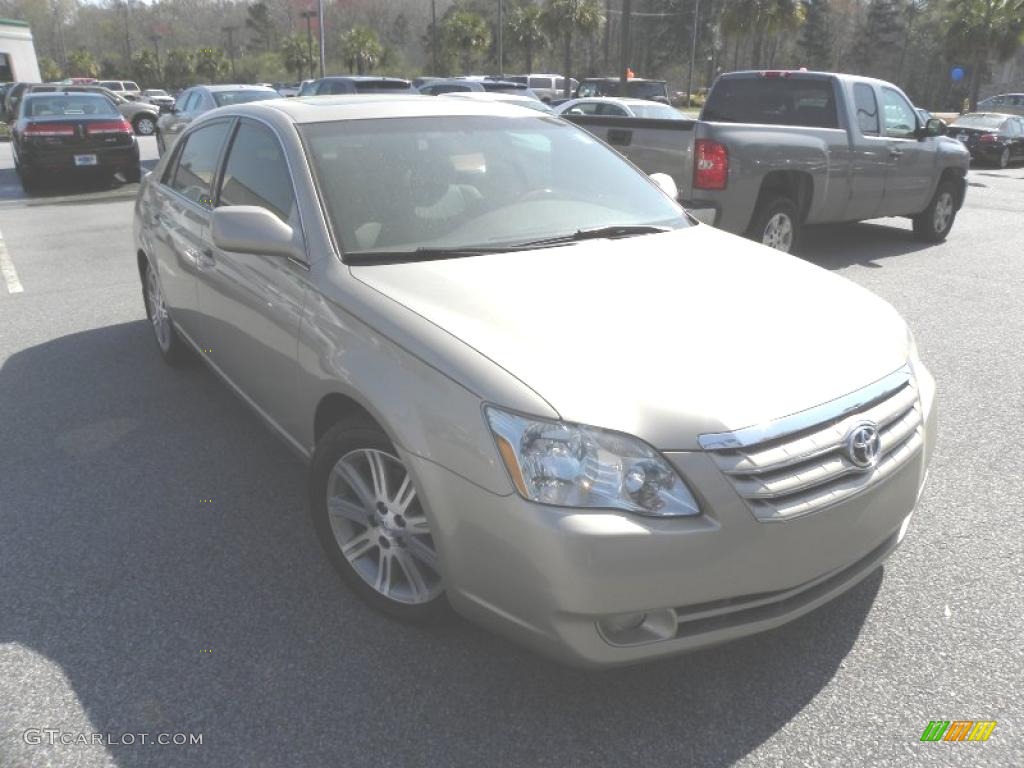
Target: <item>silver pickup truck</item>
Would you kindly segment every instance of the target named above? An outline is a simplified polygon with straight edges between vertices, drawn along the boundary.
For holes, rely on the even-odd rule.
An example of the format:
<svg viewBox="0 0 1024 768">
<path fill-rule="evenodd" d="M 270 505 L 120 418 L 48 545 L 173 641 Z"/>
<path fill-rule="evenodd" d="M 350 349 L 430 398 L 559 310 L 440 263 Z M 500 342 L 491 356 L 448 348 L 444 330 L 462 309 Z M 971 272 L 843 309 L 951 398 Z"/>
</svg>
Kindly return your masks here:
<svg viewBox="0 0 1024 768">
<path fill-rule="evenodd" d="M 848 75 L 799 71 L 755 71 L 724 74 L 717 79 L 698 120 L 658 120 L 589 116 L 567 117 L 611 145 L 647 173 L 666 172 L 676 181 L 680 201 L 700 220 L 731 232 L 747 236 L 786 252 L 798 246 L 803 225 L 861 220 L 887 216 L 911 217 L 915 235 L 926 242 L 940 242 L 946 237 L 964 200 L 969 154 L 959 142 L 943 136 L 944 124 L 935 118 L 924 123 L 901 90 L 888 82 Z"/>
</svg>

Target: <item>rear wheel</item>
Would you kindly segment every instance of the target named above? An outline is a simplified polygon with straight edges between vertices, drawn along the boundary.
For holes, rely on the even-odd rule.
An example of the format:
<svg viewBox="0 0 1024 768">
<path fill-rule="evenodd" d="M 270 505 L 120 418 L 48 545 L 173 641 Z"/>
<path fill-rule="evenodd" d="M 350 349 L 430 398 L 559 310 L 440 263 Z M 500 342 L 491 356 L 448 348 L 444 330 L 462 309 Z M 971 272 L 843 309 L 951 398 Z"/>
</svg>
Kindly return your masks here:
<svg viewBox="0 0 1024 768">
<path fill-rule="evenodd" d="M 133 127 L 136 134 L 144 136 L 152 135 L 156 129 L 156 122 L 155 118 L 148 114 L 141 114 L 134 119 L 133 123 Z"/>
<path fill-rule="evenodd" d="M 748 237 L 777 250 L 790 253 L 798 246 L 801 229 L 796 203 L 790 198 L 785 196 L 774 196 L 765 199 L 758 205 L 748 230 Z"/>
<path fill-rule="evenodd" d="M 943 181 L 939 185 L 932 199 L 926 209 L 913 218 L 913 230 L 916 238 L 925 242 L 937 243 L 945 240 L 954 222 L 956 214 L 956 190 L 954 184 L 949 181 Z"/>
<path fill-rule="evenodd" d="M 341 421 L 325 433 L 316 448 L 310 468 L 309 491 L 311 513 L 318 538 L 331 563 L 353 591 L 369 605 L 399 619 L 423 623 L 443 619 L 450 611 L 444 593 L 438 555 L 431 529 L 410 474 L 384 432 L 366 417 Z"/>
<path fill-rule="evenodd" d="M 167 309 L 158 277 L 151 264 L 147 262 L 143 278 L 143 291 L 146 313 L 151 325 L 161 355 L 168 364 L 177 367 L 189 361 L 190 355 L 186 344 L 175 329 Z"/>
</svg>

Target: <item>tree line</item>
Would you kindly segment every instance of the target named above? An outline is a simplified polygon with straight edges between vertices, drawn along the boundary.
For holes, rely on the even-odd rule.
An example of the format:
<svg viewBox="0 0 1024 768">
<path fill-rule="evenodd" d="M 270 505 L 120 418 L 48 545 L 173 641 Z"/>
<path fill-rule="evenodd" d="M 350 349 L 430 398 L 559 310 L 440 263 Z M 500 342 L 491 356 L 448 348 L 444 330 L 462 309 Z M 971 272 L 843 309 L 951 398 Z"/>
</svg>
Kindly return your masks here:
<svg viewBox="0 0 1024 768">
<path fill-rule="evenodd" d="M 1019 55 L 1024 37 L 1024 0 L 503 0 L 499 25 L 499 0 L 327 0 L 324 21 L 327 69 L 331 72 L 438 75 L 548 71 L 574 75 L 617 75 L 627 66 L 641 76 L 668 78 L 676 91 L 707 87 L 718 72 L 744 68 L 810 68 L 877 76 L 900 84 L 915 102 L 935 109 L 951 109 L 1002 83 L 1006 62 Z M 0 0 L 0 16 L 25 19 L 31 23 L 45 79 L 67 76 L 128 77 L 148 86 L 179 87 L 198 81 L 294 81 L 317 74 L 319 23 L 311 0 L 153 0 L 147 4 L 132 0 Z"/>
</svg>

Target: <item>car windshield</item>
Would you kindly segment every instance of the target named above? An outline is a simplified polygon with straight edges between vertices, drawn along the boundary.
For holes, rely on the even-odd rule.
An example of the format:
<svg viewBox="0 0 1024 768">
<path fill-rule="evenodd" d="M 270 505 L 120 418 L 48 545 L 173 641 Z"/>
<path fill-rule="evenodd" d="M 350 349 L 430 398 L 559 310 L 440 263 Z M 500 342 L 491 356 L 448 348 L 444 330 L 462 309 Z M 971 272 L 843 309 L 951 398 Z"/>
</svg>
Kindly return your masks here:
<svg viewBox="0 0 1024 768">
<path fill-rule="evenodd" d="M 586 132 L 556 119 L 539 115 L 522 117 L 474 116 L 355 120 L 304 125 L 300 128 L 335 235 L 346 254 L 414 251 L 418 248 L 441 249 L 513 247 L 542 239 L 571 235 L 578 230 L 605 227 L 655 226 L 674 229 L 688 226 L 681 209 L 623 159 Z"/>
<path fill-rule="evenodd" d="M 666 95 L 666 87 L 664 83 L 658 82 L 645 82 L 629 81 L 627 84 L 627 95 L 631 97 L 640 98 L 664 98 Z"/>
<path fill-rule="evenodd" d="M 354 86 L 357 93 L 385 93 L 397 91 L 407 92 L 411 91 L 411 87 L 410 83 L 400 80 L 393 81 L 383 80 L 371 80 L 367 81 L 354 81 Z"/>
<path fill-rule="evenodd" d="M 120 113 L 116 110 L 109 100 L 100 95 L 82 94 L 41 94 L 39 95 L 30 95 L 25 99 L 24 108 L 24 116 L 33 118 L 46 117 L 96 116 L 113 117 L 120 117 Z"/>
<path fill-rule="evenodd" d="M 649 104 L 631 104 L 630 108 L 636 117 L 642 118 L 679 120 L 683 119 L 683 115 L 679 111 L 668 105 L 653 103 Z"/>
<path fill-rule="evenodd" d="M 1006 119 L 1002 117 L 989 115 L 974 115 L 968 114 L 958 118 L 952 123 L 951 127 L 956 128 L 977 128 L 991 130 L 998 130 Z"/>
<path fill-rule="evenodd" d="M 212 94 L 217 106 L 223 106 L 239 104 L 270 99 L 282 98 L 277 92 L 270 89 L 265 90 L 247 90 L 225 91 L 217 91 Z"/>
</svg>

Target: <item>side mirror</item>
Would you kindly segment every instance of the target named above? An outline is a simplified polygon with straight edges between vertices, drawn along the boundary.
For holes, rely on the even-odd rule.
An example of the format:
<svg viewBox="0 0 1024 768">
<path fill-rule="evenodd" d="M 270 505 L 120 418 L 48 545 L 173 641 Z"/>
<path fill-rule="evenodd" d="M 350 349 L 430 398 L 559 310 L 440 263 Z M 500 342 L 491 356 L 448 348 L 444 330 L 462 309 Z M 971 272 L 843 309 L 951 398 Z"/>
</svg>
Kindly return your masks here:
<svg viewBox="0 0 1024 768">
<path fill-rule="evenodd" d="M 931 118 L 926 122 L 925 129 L 926 136 L 939 136 L 945 134 L 947 125 L 944 121 L 938 118 Z"/>
<path fill-rule="evenodd" d="M 294 232 L 292 228 L 266 209 L 256 206 L 229 206 L 216 208 L 213 212 L 211 222 L 211 234 L 214 245 L 220 250 L 263 255 L 304 258 L 298 254 L 294 239 Z"/>
<path fill-rule="evenodd" d="M 673 178 L 669 175 L 665 173 L 652 173 L 649 177 L 659 188 L 674 200 L 678 200 L 678 188 Z"/>
</svg>

